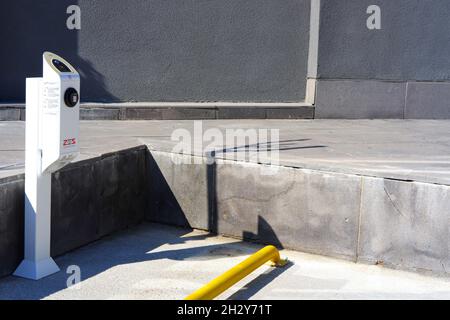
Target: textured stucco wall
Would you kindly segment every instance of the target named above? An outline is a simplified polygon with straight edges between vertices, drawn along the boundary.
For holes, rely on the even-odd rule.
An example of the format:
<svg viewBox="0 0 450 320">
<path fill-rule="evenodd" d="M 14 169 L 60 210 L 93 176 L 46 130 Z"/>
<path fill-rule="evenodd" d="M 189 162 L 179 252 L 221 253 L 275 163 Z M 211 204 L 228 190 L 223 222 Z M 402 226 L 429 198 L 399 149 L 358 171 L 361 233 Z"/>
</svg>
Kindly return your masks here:
<svg viewBox="0 0 450 320">
<path fill-rule="evenodd" d="M 77 67 L 82 75 L 82 100 L 91 102 L 142 101 L 231 101 L 298 102 L 304 99 L 308 51 L 310 0 L 212 0 L 208 1 L 190 0 L 40 0 L 15 0 L 0 3 L 2 49 L 0 53 L 0 102 L 22 102 L 24 98 L 24 78 L 31 76 L 40 76 L 41 68 L 40 54 L 45 50 L 51 50 L 64 56 Z M 66 8 L 71 4 L 78 4 L 82 11 L 81 17 L 82 27 L 80 31 L 69 31 L 66 27 Z"/>
<path fill-rule="evenodd" d="M 24 102 L 25 92 L 25 77 L 42 77 L 42 52 L 51 51 L 64 54 L 70 62 L 76 57 L 77 47 L 77 34 L 66 29 L 66 8 L 77 1 L 70 0 L 60 0 L 56 1 L 42 0 L 38 1 L 26 0 L 16 0 L 12 1 L 0 1 L 0 8 L 0 103 L 11 102 Z"/>
<path fill-rule="evenodd" d="M 317 118 L 346 118 L 350 119 L 367 118 L 450 119 L 450 39 L 450 2 L 446 0 L 341 0 L 321 0 L 320 28 L 318 58 L 318 78 L 315 114 Z M 369 30 L 366 25 L 369 15 L 366 11 L 370 5 L 378 5 L 381 10 L 381 30 Z"/>
<path fill-rule="evenodd" d="M 418 80 L 435 81 L 450 80 L 450 0 L 362 0 L 321 0 L 321 10 L 318 75 L 321 79 L 372 79 L 395 80 Z M 369 30 L 366 26 L 366 21 L 369 16 L 366 12 L 368 6 L 376 4 L 381 8 L 381 30 Z"/>
</svg>

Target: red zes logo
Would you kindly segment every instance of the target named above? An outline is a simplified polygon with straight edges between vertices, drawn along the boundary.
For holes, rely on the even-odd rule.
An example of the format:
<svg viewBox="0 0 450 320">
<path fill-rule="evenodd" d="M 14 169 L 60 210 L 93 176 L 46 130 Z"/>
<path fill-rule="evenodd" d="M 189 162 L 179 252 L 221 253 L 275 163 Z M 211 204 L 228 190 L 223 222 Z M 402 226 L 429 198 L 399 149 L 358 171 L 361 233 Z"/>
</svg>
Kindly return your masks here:
<svg viewBox="0 0 450 320">
<path fill-rule="evenodd" d="M 77 143 L 76 139 L 74 138 L 70 138 L 72 139 L 65 139 L 63 143 L 63 146 L 67 146 L 76 145 Z"/>
</svg>

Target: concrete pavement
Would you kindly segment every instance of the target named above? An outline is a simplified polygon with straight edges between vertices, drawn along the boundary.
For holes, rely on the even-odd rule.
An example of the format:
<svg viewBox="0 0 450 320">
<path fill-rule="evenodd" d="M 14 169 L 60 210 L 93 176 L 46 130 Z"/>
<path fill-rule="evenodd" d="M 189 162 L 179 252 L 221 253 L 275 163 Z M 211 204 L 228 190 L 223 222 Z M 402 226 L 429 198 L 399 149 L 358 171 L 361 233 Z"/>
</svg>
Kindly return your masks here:
<svg viewBox="0 0 450 320">
<path fill-rule="evenodd" d="M 55 259 L 63 271 L 37 282 L 13 277 L 8 277 L 0 280 L 0 299 L 181 299 L 258 250 L 262 246 L 228 238 L 211 236 L 206 232 L 175 228 L 157 224 L 143 224 L 135 228 L 125 231 L 64 255 Z M 265 265 L 221 295 L 219 299 L 450 299 L 450 280 L 388 269 L 378 266 L 361 265 L 283 249 L 282 256 L 288 257 L 291 262 L 286 268 L 274 269 Z M 82 282 L 78 288 L 67 288 L 66 283 L 69 276 L 66 272 L 70 265 L 80 266 Z"/>
<path fill-rule="evenodd" d="M 285 166 L 403 180 L 434 183 L 450 185 L 450 120 L 291 120 L 202 120 L 203 132 L 215 127 L 225 133 L 226 129 L 256 129 L 263 128 L 280 130 L 280 164 Z M 194 121 L 85 121 L 81 122 L 81 136 L 80 140 L 81 152 L 80 160 L 140 145 L 147 145 L 153 150 L 171 152 L 177 141 L 171 141 L 171 135 L 175 129 L 186 129 L 192 133 L 193 141 L 193 154 L 204 156 L 204 149 L 198 146 L 208 146 L 208 142 L 201 143 L 194 134 Z M 0 177 L 24 171 L 19 167 L 24 163 L 24 122 L 0 122 Z M 233 154 L 218 154 L 217 158 L 233 158 Z M 227 142 L 216 147 L 227 148 Z"/>
</svg>

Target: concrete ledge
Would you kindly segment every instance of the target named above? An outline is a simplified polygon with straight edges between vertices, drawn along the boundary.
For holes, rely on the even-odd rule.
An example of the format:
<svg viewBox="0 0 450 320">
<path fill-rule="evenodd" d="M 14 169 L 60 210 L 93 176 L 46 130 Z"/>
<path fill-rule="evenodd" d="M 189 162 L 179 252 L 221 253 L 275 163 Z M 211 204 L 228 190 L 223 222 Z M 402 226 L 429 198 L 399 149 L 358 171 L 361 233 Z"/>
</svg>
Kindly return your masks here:
<svg viewBox="0 0 450 320">
<path fill-rule="evenodd" d="M 225 119 L 314 119 L 314 106 L 304 103 L 115 103 L 111 104 L 89 103 L 82 103 L 80 111 L 80 120 L 198 120 Z M 0 121 L 21 121 L 25 120 L 25 108 L 23 104 L 0 104 Z"/>
<path fill-rule="evenodd" d="M 22 108 L 8 107 L 0 107 L 0 121 L 20 121 L 21 119 L 21 114 Z"/>
<path fill-rule="evenodd" d="M 376 178 L 322 171 L 284 167 L 277 168 L 275 175 L 269 174 L 274 168 L 256 164 L 219 159 L 216 165 L 174 165 L 175 162 L 199 157 L 155 151 L 151 151 L 151 159 L 160 170 L 149 172 L 151 179 L 155 179 L 151 204 L 147 216 L 150 221 L 208 230 L 224 235 L 257 242 L 274 244 L 281 247 L 312 253 L 342 258 L 356 262 L 380 264 L 395 268 L 448 275 L 450 268 L 450 222 L 448 218 L 450 193 L 450 186 Z"/>
<path fill-rule="evenodd" d="M 266 102 L 268 103 L 260 102 L 134 102 L 112 103 L 91 103 L 87 102 L 81 104 L 86 106 L 95 107 L 127 108 L 172 108 L 181 109 L 185 108 L 189 109 L 196 108 L 216 109 L 221 108 L 288 108 L 310 107 L 311 104 L 303 102 Z"/>
<path fill-rule="evenodd" d="M 329 172 L 324 172 L 284 167 L 276 168 L 250 163 L 218 159 L 215 165 L 198 164 L 194 165 L 184 164 L 184 170 L 176 171 L 181 166 L 173 164 L 188 160 L 193 163 L 196 157 L 156 151 L 150 151 L 158 166 L 158 179 L 155 179 L 154 170 L 149 171 L 152 181 L 158 181 L 154 186 L 154 191 L 158 194 L 147 216 L 150 221 L 213 231 L 223 235 L 257 242 L 274 244 L 280 247 L 347 259 L 355 262 L 357 258 L 358 234 L 360 210 L 361 177 Z"/>
<path fill-rule="evenodd" d="M 119 109 L 101 108 L 81 108 L 80 111 L 80 119 L 83 120 L 120 120 L 121 118 L 121 110 Z"/>
<path fill-rule="evenodd" d="M 359 255 L 359 261 L 374 262 L 396 267 L 406 267 L 418 270 L 431 270 L 438 273 L 449 273 L 450 266 L 450 186 L 438 185 L 371 178 L 364 178 L 363 183 L 361 201 L 361 227 Z"/>
<path fill-rule="evenodd" d="M 60 171 L 55 173 L 52 178 L 52 220 L 51 233 L 52 243 L 51 252 L 54 257 L 99 239 L 106 235 L 139 223 L 144 219 L 144 215 L 147 205 L 147 193 L 145 176 L 147 151 L 145 147 L 139 147 L 85 160 L 72 164 Z M 5 178 L 0 181 L 0 276 L 8 275 L 12 273 L 23 258 L 24 214 L 24 175 Z"/>
<path fill-rule="evenodd" d="M 359 219 L 359 195 L 361 179 L 356 176 L 326 173 L 283 167 L 271 174 L 268 167 L 256 164 L 221 161 L 216 165 L 217 213 L 217 227 L 220 234 L 232 236 L 276 245 L 301 251 L 355 260 Z"/>
<path fill-rule="evenodd" d="M 316 118 L 331 119 L 450 119 L 450 82 L 413 82 L 405 81 L 401 82 L 374 80 L 334 80 L 318 79 L 317 84 L 316 109 Z"/>
<path fill-rule="evenodd" d="M 447 274 L 450 269 L 450 221 L 448 217 L 450 187 L 434 184 L 410 182 L 280 166 L 272 167 L 251 163 L 217 159 L 216 164 L 177 164 L 198 157 L 157 151 L 148 151 L 146 147 L 139 147 L 78 162 L 54 174 L 52 181 L 52 255 L 59 255 L 89 243 L 109 234 L 136 224 L 144 220 L 212 231 L 224 235 L 262 243 L 270 243 L 281 247 L 341 258 L 357 262 L 384 264 L 391 267 Z M 2 236 L 0 243 L 0 275 L 10 274 L 22 258 L 23 236 L 23 175 L 3 179 L 0 188 L 0 229 Z"/>
<path fill-rule="evenodd" d="M 404 113 L 406 90 L 406 83 L 365 80 L 318 80 L 317 85 L 316 108 L 316 117 L 324 119 L 368 119 L 404 119 Z"/>
<path fill-rule="evenodd" d="M 450 119 L 450 83 L 428 82 L 408 82 L 406 105 L 405 118 L 410 119 Z"/>
<path fill-rule="evenodd" d="M 146 213 L 147 219 L 151 221 L 158 221 L 162 223 L 184 227 L 192 227 L 197 229 L 206 230 L 213 229 L 210 220 L 210 203 L 211 201 L 208 183 L 209 179 L 208 168 L 206 164 L 190 165 L 192 164 L 175 164 L 177 160 L 181 163 L 189 163 L 192 158 L 190 155 L 179 155 L 156 151 L 149 152 L 147 177 L 149 189 L 149 207 Z"/>
</svg>

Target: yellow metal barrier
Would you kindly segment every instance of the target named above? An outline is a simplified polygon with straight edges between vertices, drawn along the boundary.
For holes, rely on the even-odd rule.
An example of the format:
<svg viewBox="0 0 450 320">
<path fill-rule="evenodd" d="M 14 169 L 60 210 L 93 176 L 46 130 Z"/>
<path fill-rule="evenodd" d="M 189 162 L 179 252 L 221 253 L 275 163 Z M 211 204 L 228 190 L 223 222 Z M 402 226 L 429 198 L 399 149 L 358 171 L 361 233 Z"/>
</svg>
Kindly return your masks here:
<svg viewBox="0 0 450 320">
<path fill-rule="evenodd" d="M 273 266 L 278 266 L 280 267 L 286 265 L 287 261 L 280 258 L 280 255 L 277 249 L 273 246 L 266 246 L 266 247 L 257 252 L 242 262 L 215 279 L 185 298 L 185 300 L 212 300 L 226 290 L 245 277 L 265 263 L 269 261 L 273 262 Z"/>
</svg>

